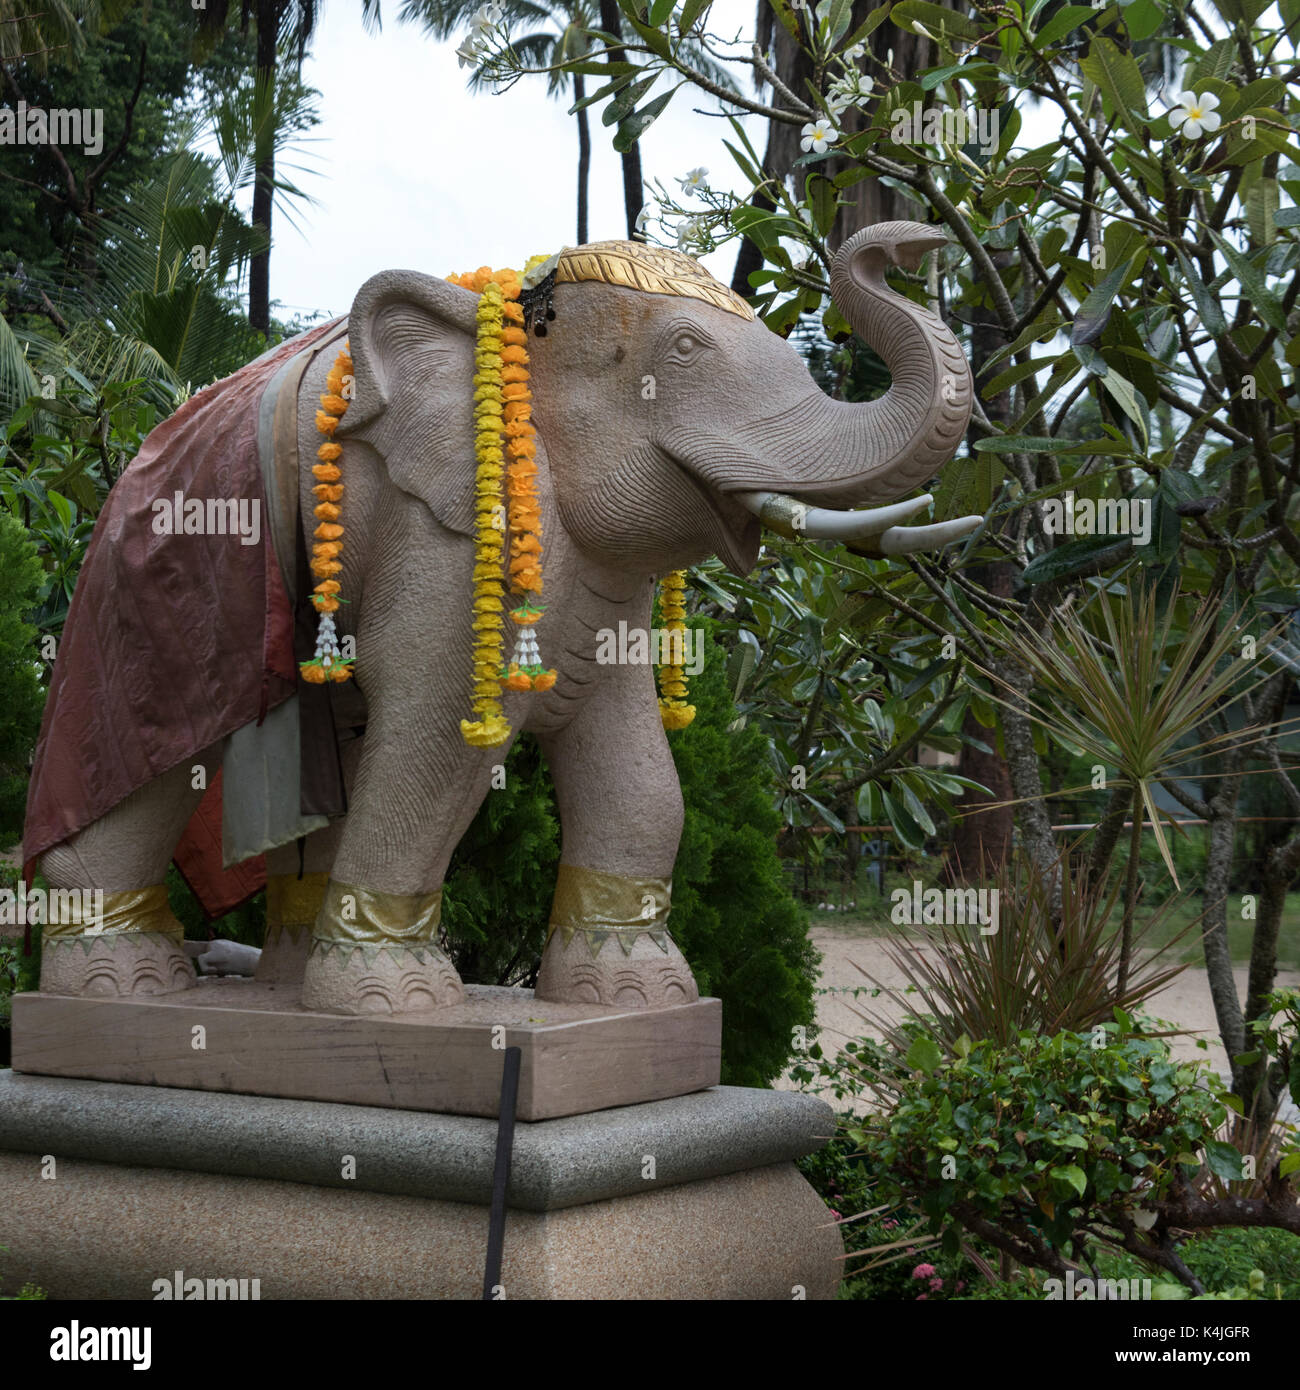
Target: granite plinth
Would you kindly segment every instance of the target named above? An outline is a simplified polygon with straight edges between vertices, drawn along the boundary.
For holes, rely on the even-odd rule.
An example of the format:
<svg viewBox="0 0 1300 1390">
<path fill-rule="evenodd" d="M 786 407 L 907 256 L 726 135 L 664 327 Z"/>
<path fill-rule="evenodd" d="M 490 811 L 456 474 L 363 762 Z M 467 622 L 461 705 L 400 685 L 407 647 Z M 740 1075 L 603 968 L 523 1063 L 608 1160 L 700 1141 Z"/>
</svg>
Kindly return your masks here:
<svg viewBox="0 0 1300 1390">
<path fill-rule="evenodd" d="M 0 1150 L 108 1163 L 295 1181 L 319 1186 L 485 1204 L 490 1200 L 497 1122 L 472 1117 L 25 1075 L 0 1071 Z M 508 1205 L 519 1210 L 544 1211 L 649 1191 L 791 1160 L 818 1150 L 834 1131 L 834 1114 L 822 1100 L 798 1093 L 718 1086 L 692 1095 L 516 1126 Z M 350 1176 L 344 1177 L 344 1156 L 351 1156 Z"/>
</svg>

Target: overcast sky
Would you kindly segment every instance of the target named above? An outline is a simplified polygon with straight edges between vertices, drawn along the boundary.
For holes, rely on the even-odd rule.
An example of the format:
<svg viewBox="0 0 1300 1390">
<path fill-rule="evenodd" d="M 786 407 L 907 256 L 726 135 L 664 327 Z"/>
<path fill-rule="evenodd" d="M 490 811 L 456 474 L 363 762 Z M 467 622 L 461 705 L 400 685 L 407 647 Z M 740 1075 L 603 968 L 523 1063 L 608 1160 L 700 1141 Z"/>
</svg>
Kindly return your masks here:
<svg viewBox="0 0 1300 1390">
<path fill-rule="evenodd" d="M 452 43 L 437 43 L 416 27 L 396 22 L 396 4 L 387 5 L 383 32 L 370 35 L 361 24 L 359 4 L 326 5 L 302 76 L 321 92 L 321 123 L 291 178 L 319 201 L 296 212 L 301 232 L 279 219 L 271 265 L 271 291 L 283 317 L 317 308 L 331 315 L 346 313 L 356 291 L 368 276 L 385 269 L 408 268 L 440 275 L 484 265 L 520 267 L 531 254 L 551 253 L 576 240 L 577 121 L 565 111 L 571 100 L 548 99 L 544 78 L 525 78 L 504 95 L 470 94 Z M 706 166 L 715 186 L 748 191 L 720 141 L 731 132 L 724 121 L 692 110 L 719 110 L 716 101 L 685 88 L 641 141 L 644 174 L 669 184 L 695 166 Z M 597 115 L 592 120 L 589 234 L 593 240 L 625 236 L 620 162 Z M 755 9 L 753 0 L 714 0 L 710 29 L 751 40 Z M 705 260 L 714 274 L 729 281 L 734 257 L 734 245 Z"/>
</svg>

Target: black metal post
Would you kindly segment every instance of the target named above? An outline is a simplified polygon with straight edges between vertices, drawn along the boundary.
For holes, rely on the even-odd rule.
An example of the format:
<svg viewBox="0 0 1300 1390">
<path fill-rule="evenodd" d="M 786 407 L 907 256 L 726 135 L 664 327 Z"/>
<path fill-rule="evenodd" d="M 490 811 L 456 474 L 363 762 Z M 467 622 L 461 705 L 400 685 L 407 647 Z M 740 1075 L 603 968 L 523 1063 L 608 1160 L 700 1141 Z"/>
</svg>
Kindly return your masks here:
<svg viewBox="0 0 1300 1390">
<path fill-rule="evenodd" d="M 482 1300 L 492 1301 L 499 1286 L 503 1253 L 506 1215 L 506 1195 L 511 1167 L 521 1056 L 521 1048 L 507 1047 L 504 1058 L 497 1141 L 490 1212 L 488 1244 Z"/>
</svg>

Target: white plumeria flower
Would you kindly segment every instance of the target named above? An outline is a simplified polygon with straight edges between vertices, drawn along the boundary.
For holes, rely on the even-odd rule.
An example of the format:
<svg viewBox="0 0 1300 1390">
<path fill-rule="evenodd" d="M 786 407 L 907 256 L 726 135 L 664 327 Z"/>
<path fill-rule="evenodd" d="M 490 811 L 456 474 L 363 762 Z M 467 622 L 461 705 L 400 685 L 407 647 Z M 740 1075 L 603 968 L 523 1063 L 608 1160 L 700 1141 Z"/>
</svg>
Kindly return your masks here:
<svg viewBox="0 0 1300 1390">
<path fill-rule="evenodd" d="M 499 4 L 493 3 L 487 3 L 480 7 L 471 19 L 471 26 L 476 34 L 485 35 L 498 25 L 504 14 L 503 8 Z"/>
<path fill-rule="evenodd" d="M 807 123 L 802 127 L 800 144 L 804 152 L 824 153 L 835 137 L 835 133 L 829 122 L 822 120 Z"/>
<path fill-rule="evenodd" d="M 698 218 L 687 218 L 679 225 L 677 233 L 678 249 L 684 250 L 701 241 L 704 227 L 703 221 Z"/>
<path fill-rule="evenodd" d="M 458 67 L 477 66 L 479 59 L 479 47 L 473 38 L 466 38 L 462 45 L 455 51 L 459 61 Z"/>
<path fill-rule="evenodd" d="M 691 192 L 706 190 L 708 186 L 706 180 L 709 169 L 702 167 L 689 170 L 686 176 L 678 181 L 684 191 Z"/>
<path fill-rule="evenodd" d="M 644 233 L 648 224 L 652 217 L 653 211 L 652 205 L 648 203 L 643 205 L 636 217 L 635 224 L 635 230 L 639 233 Z"/>
<path fill-rule="evenodd" d="M 1184 91 L 1176 99 L 1177 104 L 1168 112 L 1171 125 L 1187 139 L 1197 139 L 1204 133 L 1213 133 L 1221 124 L 1221 118 L 1216 109 L 1220 104 L 1219 98 L 1209 91 L 1200 96 Z"/>
<path fill-rule="evenodd" d="M 841 57 L 846 63 L 854 63 L 864 55 L 865 51 L 865 44 L 859 41 L 843 51 Z"/>
</svg>

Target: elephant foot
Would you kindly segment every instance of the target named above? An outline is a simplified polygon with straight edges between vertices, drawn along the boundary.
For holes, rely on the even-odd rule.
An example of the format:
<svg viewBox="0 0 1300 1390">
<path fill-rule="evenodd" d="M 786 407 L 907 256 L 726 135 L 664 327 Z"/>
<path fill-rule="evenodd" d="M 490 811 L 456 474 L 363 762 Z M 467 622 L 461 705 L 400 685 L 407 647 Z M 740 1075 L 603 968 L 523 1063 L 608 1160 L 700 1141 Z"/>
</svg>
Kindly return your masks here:
<svg viewBox="0 0 1300 1390">
<path fill-rule="evenodd" d="M 279 985 L 297 985 L 304 979 L 312 937 L 311 927 L 305 926 L 268 928 L 255 976 L 258 981 Z"/>
<path fill-rule="evenodd" d="M 693 1002 L 699 998 L 699 991 L 685 958 L 666 931 L 594 930 L 580 928 L 570 932 L 554 930 L 544 952 L 535 990 L 536 998 L 557 1002 L 596 1004 L 639 1009 L 661 1008 Z"/>
<path fill-rule="evenodd" d="M 142 931 L 116 933 L 46 936 L 42 946 L 40 985 L 42 993 L 92 998 L 145 997 L 175 993 L 196 986 L 196 974 L 179 940 L 170 934 Z"/>
<path fill-rule="evenodd" d="M 316 1011 L 352 1015 L 383 1015 L 432 1010 L 461 1003 L 464 997 L 463 983 L 447 958 L 437 947 L 427 943 L 415 945 L 349 945 L 313 939 L 308 950 L 301 999 L 304 1007 Z"/>
</svg>

